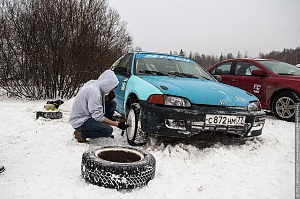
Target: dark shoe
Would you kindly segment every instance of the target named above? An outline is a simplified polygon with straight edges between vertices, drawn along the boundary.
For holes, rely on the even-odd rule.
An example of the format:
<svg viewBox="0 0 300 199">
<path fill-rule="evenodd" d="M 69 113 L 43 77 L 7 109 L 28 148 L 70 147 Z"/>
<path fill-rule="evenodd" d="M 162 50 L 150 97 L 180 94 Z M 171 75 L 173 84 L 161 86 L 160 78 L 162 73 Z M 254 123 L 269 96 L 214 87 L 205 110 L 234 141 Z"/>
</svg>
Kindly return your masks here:
<svg viewBox="0 0 300 199">
<path fill-rule="evenodd" d="M 5 171 L 5 167 L 1 165 L 0 166 L 0 173 L 4 172 Z"/>
<path fill-rule="evenodd" d="M 88 143 L 88 141 L 83 137 L 81 132 L 77 130 L 75 130 L 74 133 L 74 135 L 76 139 L 79 143 Z"/>
</svg>

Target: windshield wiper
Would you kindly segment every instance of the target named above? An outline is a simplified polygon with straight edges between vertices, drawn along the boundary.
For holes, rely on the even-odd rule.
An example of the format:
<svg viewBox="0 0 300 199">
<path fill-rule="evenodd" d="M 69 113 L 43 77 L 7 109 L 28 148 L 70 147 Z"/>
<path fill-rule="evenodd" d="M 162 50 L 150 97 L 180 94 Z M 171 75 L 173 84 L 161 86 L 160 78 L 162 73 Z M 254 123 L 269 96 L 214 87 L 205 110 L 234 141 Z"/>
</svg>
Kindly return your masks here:
<svg viewBox="0 0 300 199">
<path fill-rule="evenodd" d="M 174 72 L 170 72 L 167 74 L 173 75 L 179 77 L 195 78 L 199 78 L 191 74 L 185 73 Z"/>
<path fill-rule="evenodd" d="M 206 77 L 199 74 L 192 74 L 195 76 L 200 77 L 207 80 L 211 80 L 212 82 L 212 79 Z"/>
<path fill-rule="evenodd" d="M 140 71 L 138 72 L 148 74 L 155 75 L 164 76 L 168 76 L 168 74 L 157 71 L 143 70 L 145 71 Z"/>
<path fill-rule="evenodd" d="M 175 76 L 182 77 L 193 78 L 200 79 L 202 78 L 208 80 L 212 80 L 204 76 L 197 74 L 182 73 L 176 72 L 169 72 L 168 74 L 174 75 Z"/>
</svg>

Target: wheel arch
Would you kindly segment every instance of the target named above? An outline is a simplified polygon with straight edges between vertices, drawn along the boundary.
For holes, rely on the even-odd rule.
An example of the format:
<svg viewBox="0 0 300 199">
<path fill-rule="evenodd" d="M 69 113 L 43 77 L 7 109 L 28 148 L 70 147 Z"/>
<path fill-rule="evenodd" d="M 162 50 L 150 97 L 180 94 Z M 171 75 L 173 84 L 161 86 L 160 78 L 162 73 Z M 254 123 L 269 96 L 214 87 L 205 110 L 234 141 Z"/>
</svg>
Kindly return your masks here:
<svg viewBox="0 0 300 199">
<path fill-rule="evenodd" d="M 126 102 L 125 106 L 126 114 L 127 115 L 130 108 L 131 104 L 136 103 L 140 102 L 139 101 L 139 100 L 138 96 L 134 93 L 133 92 L 129 94 L 127 99 Z"/>
<path fill-rule="evenodd" d="M 130 105 L 133 103 L 138 103 L 140 99 L 141 100 L 147 100 L 150 95 L 153 94 L 162 94 L 162 91 L 158 88 L 152 84 L 147 81 L 144 80 L 140 77 L 134 75 L 130 77 L 127 83 L 126 87 L 124 103 L 125 115 L 126 113 L 128 108 L 130 108 Z"/>
<path fill-rule="evenodd" d="M 291 89 L 285 88 L 281 88 L 283 89 L 280 89 L 274 92 L 272 96 L 271 95 L 270 103 L 268 105 L 269 109 L 272 110 L 272 106 L 275 98 L 278 94 L 285 92 L 290 92 L 294 94 L 298 100 L 298 102 L 300 101 L 300 97 L 298 93 L 297 95 L 297 92 Z"/>
</svg>

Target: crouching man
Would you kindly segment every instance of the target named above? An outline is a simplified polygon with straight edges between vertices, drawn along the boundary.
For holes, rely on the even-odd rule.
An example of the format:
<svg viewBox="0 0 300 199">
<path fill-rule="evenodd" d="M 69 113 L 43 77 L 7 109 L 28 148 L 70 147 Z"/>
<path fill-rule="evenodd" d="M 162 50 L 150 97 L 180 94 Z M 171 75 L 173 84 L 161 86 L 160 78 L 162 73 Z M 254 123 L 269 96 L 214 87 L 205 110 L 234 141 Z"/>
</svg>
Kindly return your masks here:
<svg viewBox="0 0 300 199">
<path fill-rule="evenodd" d="M 78 142 L 81 143 L 87 142 L 87 137 L 92 139 L 102 137 L 108 137 L 112 135 L 113 129 L 111 126 L 117 127 L 124 130 L 129 126 L 123 122 L 114 121 L 113 116 L 116 106 L 116 102 L 110 98 L 114 98 L 113 89 L 117 86 L 119 82 L 113 71 L 109 70 L 104 71 L 97 80 L 91 80 L 84 84 L 77 94 L 74 99 L 69 121 L 71 125 L 75 130 L 74 135 Z"/>
</svg>

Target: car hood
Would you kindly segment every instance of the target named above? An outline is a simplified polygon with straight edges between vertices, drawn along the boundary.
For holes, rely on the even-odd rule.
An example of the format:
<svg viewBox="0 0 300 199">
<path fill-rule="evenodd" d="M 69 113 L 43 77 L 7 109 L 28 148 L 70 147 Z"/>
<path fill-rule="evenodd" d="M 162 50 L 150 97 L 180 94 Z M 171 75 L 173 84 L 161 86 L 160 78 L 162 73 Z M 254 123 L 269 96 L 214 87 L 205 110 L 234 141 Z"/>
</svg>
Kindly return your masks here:
<svg viewBox="0 0 300 199">
<path fill-rule="evenodd" d="M 141 78 L 155 86 L 159 89 L 165 94 L 169 95 L 185 97 L 185 98 L 189 99 L 192 104 L 201 104 L 223 106 L 234 106 L 247 107 L 249 102 L 249 101 L 253 101 L 258 100 L 256 97 L 250 94 L 245 91 L 238 88 L 227 85 L 217 82 L 206 80 L 197 79 L 165 76 L 142 76 Z"/>
</svg>

